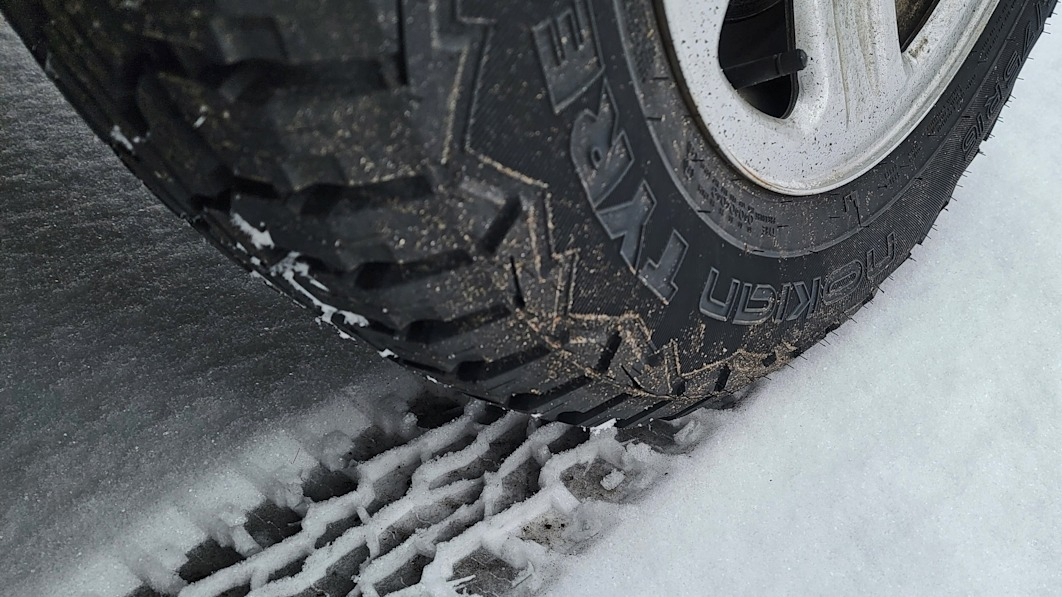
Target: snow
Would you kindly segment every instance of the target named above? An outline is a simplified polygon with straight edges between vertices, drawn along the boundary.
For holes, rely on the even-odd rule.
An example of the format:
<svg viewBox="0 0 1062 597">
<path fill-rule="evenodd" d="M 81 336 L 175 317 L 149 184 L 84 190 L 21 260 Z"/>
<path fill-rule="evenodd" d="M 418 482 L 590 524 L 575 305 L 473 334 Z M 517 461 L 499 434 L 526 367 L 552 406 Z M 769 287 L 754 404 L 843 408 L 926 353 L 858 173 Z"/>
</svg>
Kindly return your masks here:
<svg viewBox="0 0 1062 597">
<path fill-rule="evenodd" d="M 118 143 L 129 152 L 133 152 L 134 148 L 133 145 L 123 133 L 117 125 L 115 125 L 110 132 L 111 139 Z"/>
<path fill-rule="evenodd" d="M 617 469 L 615 469 L 607 474 L 601 481 L 601 486 L 607 491 L 613 491 L 624 481 L 625 477 L 624 473 Z"/>
<path fill-rule="evenodd" d="M 366 395 L 379 402 L 420 387 L 414 376 L 309 320 L 308 314 L 244 274 L 153 198 L 74 114 L 8 28 L 0 22 L 0 306 L 0 586 L 5 596 L 115 594 L 138 583 L 130 568 L 149 576 L 172 574 L 172 562 L 208 531 L 238 524 L 205 516 L 242 511 L 308 465 L 323 437 L 334 431 L 350 434 L 367 423 L 363 408 L 351 406 Z M 63 583 L 46 591 L 36 585 L 49 580 Z"/>
<path fill-rule="evenodd" d="M 1062 40 L 1047 34 L 1036 49 L 1002 121 L 924 246 L 882 287 L 885 292 L 803 359 L 758 385 L 738 410 L 690 419 L 674 438 L 694 450 L 687 456 L 665 456 L 637 442 L 621 442 L 607 424 L 571 450 L 552 455 L 547 446 L 565 434 L 563 424 L 534 425 L 494 472 L 483 475 L 483 493 L 360 570 L 365 595 L 415 553 L 432 555 L 420 586 L 402 594 L 456 595 L 469 579 L 453 578 L 457 562 L 482 548 L 522 571 L 524 587 L 556 578 L 541 591 L 547 595 L 862 594 L 1051 594 L 1060 586 L 1062 551 L 1062 361 L 1058 358 L 1062 329 L 1062 205 L 1056 200 L 1062 163 L 1052 139 L 1061 139 Z M 419 388 L 413 377 L 371 350 L 344 341 L 235 268 L 151 198 L 65 105 L 5 26 L 0 35 L 0 257 L 0 496 L 0 594 L 121 595 L 148 578 L 158 586 L 179 586 L 174 572 L 188 549 L 210 535 L 250 557 L 186 591 L 192 595 L 249 580 L 258 588 L 266 572 L 312 551 L 302 573 L 268 586 L 261 595 L 303 585 L 356 544 L 378 551 L 381 531 L 420 504 L 462 497 L 470 481 L 444 481 L 484 456 L 487 442 L 517 428 L 520 418 L 511 415 L 482 426 L 472 411 L 416 438 L 398 405 Z M 371 424 L 410 441 L 357 465 L 358 490 L 306 507 L 298 481 L 313 466 L 341 467 L 353 436 Z M 242 527 L 247 510 L 264 499 L 305 509 L 301 533 L 262 552 Z M 585 552 L 562 556 L 529 539 L 528 521 L 571 516 L 561 544 L 593 539 Z M 409 496 L 370 514 L 369 504 L 390 471 L 415 466 Z M 539 493 L 510 506 L 503 479 L 531 460 L 542 466 Z M 569 471 L 586 471 L 597 462 L 608 468 L 585 491 L 600 494 L 597 501 L 577 497 L 563 480 Z M 310 549 L 330 521 L 353 515 L 364 521 L 323 549 Z M 293 256 L 278 267 L 293 282 L 313 284 Z M 472 527 L 438 546 L 435 538 L 452 525 Z M 456 436 L 474 438 L 459 451 L 443 452 Z M 364 325 L 356 314 L 332 310 L 349 325 Z"/>
<path fill-rule="evenodd" d="M 687 461 L 639 505 L 626 507 L 613 523 L 617 525 L 585 554 L 560 562 L 565 573 L 546 593 L 556 596 L 670 595 L 751 595 L 1056 594 L 1062 583 L 1062 499 L 1062 308 L 1062 206 L 1058 193 L 1062 161 L 1056 140 L 1062 139 L 1062 117 L 1056 100 L 1062 93 L 1062 38 L 1046 34 L 1036 47 L 1002 119 L 924 246 L 883 287 L 884 293 L 792 367 L 764 382 L 744 405 L 729 414 Z"/>
<path fill-rule="evenodd" d="M 260 230 L 248 222 L 241 216 L 234 212 L 231 216 L 231 221 L 238 229 L 247 234 L 255 248 L 261 249 L 275 247 L 274 242 L 268 230 Z"/>
<path fill-rule="evenodd" d="M 294 289 L 308 299 L 321 313 L 317 319 L 323 323 L 334 324 L 333 316 L 338 314 L 346 325 L 350 326 L 367 327 L 370 322 L 362 315 L 339 309 L 323 302 L 305 288 L 303 282 L 328 290 L 321 283 L 311 277 L 308 264 L 299 260 L 300 254 L 296 252 L 292 252 L 272 267 L 273 273 L 281 275 Z M 349 339 L 349 335 L 343 334 L 344 339 Z"/>
</svg>

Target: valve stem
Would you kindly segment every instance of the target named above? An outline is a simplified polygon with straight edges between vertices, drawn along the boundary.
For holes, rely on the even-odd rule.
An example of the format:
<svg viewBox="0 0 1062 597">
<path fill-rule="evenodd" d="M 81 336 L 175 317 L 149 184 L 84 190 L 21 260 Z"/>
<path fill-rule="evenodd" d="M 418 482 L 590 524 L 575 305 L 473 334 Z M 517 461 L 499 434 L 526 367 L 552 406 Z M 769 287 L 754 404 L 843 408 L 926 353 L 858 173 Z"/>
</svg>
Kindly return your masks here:
<svg viewBox="0 0 1062 597">
<path fill-rule="evenodd" d="M 794 49 L 725 68 L 723 72 L 734 88 L 739 90 L 796 73 L 806 68 L 808 59 L 807 53 L 800 49 Z"/>
</svg>

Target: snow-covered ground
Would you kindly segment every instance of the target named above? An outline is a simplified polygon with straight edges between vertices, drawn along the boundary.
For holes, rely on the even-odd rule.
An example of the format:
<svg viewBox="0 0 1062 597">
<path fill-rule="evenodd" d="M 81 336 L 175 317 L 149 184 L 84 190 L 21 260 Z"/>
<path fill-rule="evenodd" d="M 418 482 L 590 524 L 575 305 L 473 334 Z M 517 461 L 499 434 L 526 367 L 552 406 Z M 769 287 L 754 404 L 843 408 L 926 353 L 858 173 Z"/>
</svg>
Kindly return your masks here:
<svg viewBox="0 0 1062 597">
<path fill-rule="evenodd" d="M 273 461 L 292 461 L 297 455 L 276 453 L 296 439 L 322 436 L 329 425 L 356 428 L 360 425 L 352 397 L 384 401 L 390 392 L 408 393 L 417 382 L 400 368 L 312 323 L 307 313 L 240 271 L 152 197 L 69 108 L 5 23 L 0 19 L 0 544 L 0 596 L 60 597 L 28 587 L 86 564 L 101 546 L 117 545 L 136 550 L 127 533 L 162 511 L 158 504 L 184 504 L 173 497 L 231 470 L 234 454 L 274 453 L 253 458 L 264 469 Z"/>
<path fill-rule="evenodd" d="M 764 382 L 738 410 L 712 415 L 712 432 L 689 455 L 669 456 L 651 491 L 607 508 L 589 509 L 589 550 L 548 560 L 538 573 L 549 595 L 862 594 L 1053 594 L 1062 583 L 1062 311 L 1061 156 L 1062 38 L 1045 34 L 1022 75 L 1014 99 L 925 246 L 883 286 L 884 293 L 798 363 Z M 387 396 L 409 397 L 420 391 L 414 377 L 324 329 L 260 284 L 242 275 L 153 200 L 67 108 L 5 27 L 0 30 L 0 477 L 0 595 L 64 595 L 78 587 L 110 585 L 126 591 L 145 578 L 163 578 L 188 549 L 265 495 L 277 502 L 306 469 L 334 458 L 336 444 L 392 417 Z"/>
<path fill-rule="evenodd" d="M 803 359 L 762 385 L 690 458 L 587 553 L 566 563 L 567 573 L 549 592 L 556 596 L 795 594 L 828 595 L 1057 595 L 1062 588 L 1062 233 L 1062 77 L 1062 36 L 1050 34 L 1058 22 L 1050 21 L 1000 121 L 926 243 L 882 288 L 885 292 Z"/>
</svg>

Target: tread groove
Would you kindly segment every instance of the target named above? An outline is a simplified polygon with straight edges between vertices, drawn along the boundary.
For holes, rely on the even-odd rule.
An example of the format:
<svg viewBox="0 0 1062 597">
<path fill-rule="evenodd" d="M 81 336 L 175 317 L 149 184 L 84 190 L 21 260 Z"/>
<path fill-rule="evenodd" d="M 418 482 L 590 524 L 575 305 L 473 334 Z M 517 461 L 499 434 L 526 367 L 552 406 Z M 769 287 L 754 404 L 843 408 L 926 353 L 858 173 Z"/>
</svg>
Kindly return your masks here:
<svg viewBox="0 0 1062 597">
<path fill-rule="evenodd" d="M 457 369 L 456 374 L 461 381 L 470 382 L 479 382 L 489 380 L 522 367 L 532 362 L 545 357 L 552 353 L 547 345 L 538 345 L 524 351 L 493 361 L 467 361 L 460 364 Z"/>
<path fill-rule="evenodd" d="M 522 211 L 522 206 L 518 197 L 510 197 L 505 202 L 479 242 L 479 249 L 484 253 L 491 255 L 495 253 L 517 221 Z"/>
<path fill-rule="evenodd" d="M 664 420 L 675 420 L 707 407 L 711 407 L 713 403 L 721 401 L 721 397 L 710 396 L 698 400 L 686 407 L 673 414 L 669 414 L 663 417 Z M 726 403 L 724 398 L 722 398 L 723 404 L 718 408 L 723 408 L 732 403 Z"/>
<path fill-rule="evenodd" d="M 368 94 L 389 89 L 384 73 L 384 68 L 379 60 L 353 60 L 292 66 L 261 59 L 250 59 L 226 67 L 211 69 L 208 77 L 198 77 L 199 81 L 215 88 L 224 98 L 234 103 L 243 103 L 260 106 L 281 95 L 305 95 L 309 98 L 328 96 L 348 97 Z M 180 77 L 180 71 L 171 73 Z"/>
<path fill-rule="evenodd" d="M 714 390 L 716 392 L 721 392 L 725 390 L 728 381 L 731 373 L 731 368 L 727 365 L 723 365 L 720 369 L 715 383 Z"/>
<path fill-rule="evenodd" d="M 592 420 L 606 413 L 612 409 L 627 401 L 631 396 L 625 393 L 616 396 L 584 412 L 568 411 L 563 412 L 557 415 L 557 420 L 561 422 L 576 425 L 583 425 Z"/>
<path fill-rule="evenodd" d="M 514 257 L 510 256 L 510 270 L 515 290 L 514 301 L 515 308 L 518 310 L 523 310 L 526 306 L 526 301 L 520 281 L 519 275 Z"/>
<path fill-rule="evenodd" d="M 503 305 L 495 305 L 457 319 L 447 321 L 435 320 L 418 320 L 409 325 L 404 335 L 408 341 L 427 345 L 457 336 L 466 334 L 494 322 L 502 320 L 511 315 L 511 311 Z"/>
<path fill-rule="evenodd" d="M 579 376 L 563 383 L 542 394 L 517 394 L 509 399 L 508 406 L 516 410 L 533 412 L 593 382 L 588 376 Z"/>
<path fill-rule="evenodd" d="M 361 266 L 355 280 L 355 285 L 361 290 L 378 290 L 395 287 L 425 278 L 444 273 L 472 264 L 473 260 L 469 254 L 462 250 L 456 250 L 437 254 L 421 260 L 400 264 L 389 262 L 371 262 Z"/>
<path fill-rule="evenodd" d="M 646 408 L 642 411 L 617 422 L 616 426 L 620 428 L 625 428 L 638 425 L 650 419 L 661 410 L 671 404 L 672 400 L 663 400 L 655 403 Z"/>
<path fill-rule="evenodd" d="M 614 331 L 610 336 L 602 352 L 598 362 L 593 369 L 599 373 L 608 373 L 612 362 L 622 344 L 622 338 L 619 332 Z"/>
<path fill-rule="evenodd" d="M 329 214 L 341 203 L 356 211 L 388 206 L 397 200 L 410 200 L 431 197 L 433 193 L 431 183 L 426 177 L 417 175 L 356 187 L 327 183 L 318 183 L 295 192 L 286 200 L 298 208 L 300 214 L 310 216 L 323 216 Z"/>
</svg>

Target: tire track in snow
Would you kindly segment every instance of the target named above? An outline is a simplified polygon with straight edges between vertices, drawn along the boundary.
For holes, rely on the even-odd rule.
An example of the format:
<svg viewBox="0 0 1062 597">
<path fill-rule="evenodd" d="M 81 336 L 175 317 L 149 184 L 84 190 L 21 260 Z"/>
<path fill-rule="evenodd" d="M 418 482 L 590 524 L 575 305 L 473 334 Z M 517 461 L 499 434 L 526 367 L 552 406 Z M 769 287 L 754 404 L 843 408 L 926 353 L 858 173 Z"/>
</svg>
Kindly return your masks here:
<svg viewBox="0 0 1062 597">
<path fill-rule="evenodd" d="M 433 394 L 421 394 L 412 399 L 384 405 L 363 398 L 358 405 L 373 422 L 352 436 L 338 430 L 296 449 L 296 459 L 303 453 L 304 465 L 279 473 L 244 467 L 244 473 L 266 499 L 248 507 L 246 498 L 213 510 L 184 513 L 202 539 L 183 551 L 164 541 L 132 556 L 125 550 L 126 575 L 137 585 L 106 597 L 335 597 L 446 597 L 471 594 L 511 597 L 531 595 L 557 575 L 566 555 L 581 551 L 598 538 L 668 470 L 676 457 L 689 451 L 713 429 L 718 413 L 707 411 L 641 428 L 586 430 L 504 411 L 477 401 L 468 402 Z M 154 534 L 174 534 L 172 523 Z"/>
</svg>

